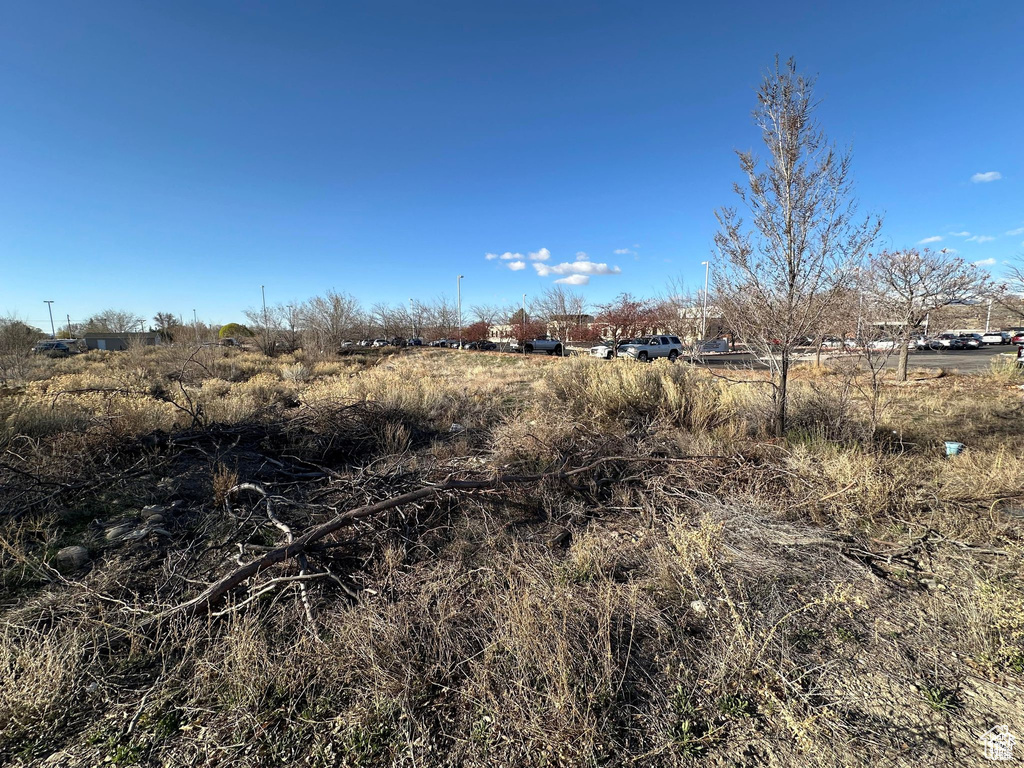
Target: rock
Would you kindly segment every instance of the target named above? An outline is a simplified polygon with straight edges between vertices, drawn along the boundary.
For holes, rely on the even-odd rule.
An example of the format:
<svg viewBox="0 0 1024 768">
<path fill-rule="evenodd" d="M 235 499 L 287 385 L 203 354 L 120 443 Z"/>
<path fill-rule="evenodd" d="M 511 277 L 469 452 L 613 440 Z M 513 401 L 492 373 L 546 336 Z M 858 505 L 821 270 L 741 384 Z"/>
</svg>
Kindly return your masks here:
<svg viewBox="0 0 1024 768">
<path fill-rule="evenodd" d="M 450 430 L 451 433 L 459 433 L 464 432 L 466 428 L 462 424 L 458 423 L 452 423 Z"/>
<path fill-rule="evenodd" d="M 89 561 L 89 552 L 85 547 L 74 545 L 62 548 L 57 553 L 54 559 L 54 564 L 59 570 L 66 571 L 71 571 L 79 569 Z"/>
<path fill-rule="evenodd" d="M 141 512 L 141 516 L 144 521 L 148 523 L 162 523 L 166 518 L 167 508 L 161 505 L 149 505 L 144 507 Z"/>
<path fill-rule="evenodd" d="M 690 603 L 690 607 L 696 615 L 704 617 L 707 613 L 707 606 L 703 601 L 695 600 Z"/>
</svg>

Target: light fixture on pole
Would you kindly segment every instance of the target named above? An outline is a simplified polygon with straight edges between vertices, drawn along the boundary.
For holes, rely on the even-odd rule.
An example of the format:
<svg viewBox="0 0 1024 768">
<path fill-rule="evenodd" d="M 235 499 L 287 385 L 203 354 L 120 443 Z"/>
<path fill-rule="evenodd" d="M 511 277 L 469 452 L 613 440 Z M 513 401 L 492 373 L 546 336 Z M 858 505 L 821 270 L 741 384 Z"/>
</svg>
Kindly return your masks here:
<svg viewBox="0 0 1024 768">
<path fill-rule="evenodd" d="M 43 300 L 48 306 L 49 315 L 51 324 L 51 338 L 56 338 L 55 329 L 52 312 L 52 304 L 55 302 L 52 300 Z"/>
<path fill-rule="evenodd" d="M 462 322 L 461 299 L 461 280 L 464 276 L 460 274 L 457 278 L 457 290 L 458 312 L 458 320 L 459 332 L 458 336 L 459 344 L 458 348 L 462 350 Z"/>
<path fill-rule="evenodd" d="M 706 340 L 707 332 L 707 305 L 709 278 L 710 261 L 704 261 L 700 263 L 705 266 L 705 280 L 703 297 L 702 320 L 701 341 Z"/>
</svg>

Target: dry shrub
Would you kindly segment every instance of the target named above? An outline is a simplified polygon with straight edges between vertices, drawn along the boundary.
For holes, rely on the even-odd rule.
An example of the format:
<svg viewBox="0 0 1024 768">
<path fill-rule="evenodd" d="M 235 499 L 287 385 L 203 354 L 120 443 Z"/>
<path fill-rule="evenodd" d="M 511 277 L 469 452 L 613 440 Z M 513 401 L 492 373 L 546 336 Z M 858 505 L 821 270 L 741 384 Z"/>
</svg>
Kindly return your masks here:
<svg viewBox="0 0 1024 768">
<path fill-rule="evenodd" d="M 551 393 L 580 418 L 593 418 L 631 423 L 665 419 L 678 426 L 696 432 L 706 431 L 725 421 L 727 417 L 721 407 L 721 394 L 718 383 L 706 375 L 681 364 L 673 364 L 660 359 L 648 365 L 622 358 L 612 363 L 584 358 L 571 358 L 562 365 L 550 369 L 546 377 Z"/>
<path fill-rule="evenodd" d="M 552 469 L 576 447 L 582 447 L 584 438 L 577 422 L 562 409 L 536 405 L 520 413 L 512 414 L 493 428 L 490 444 L 496 464 L 525 472 L 539 472 Z"/>
<path fill-rule="evenodd" d="M 237 470 L 228 468 L 218 461 L 215 466 L 211 478 L 214 504 L 216 508 L 224 508 L 230 489 L 236 486 L 239 480 Z"/>
</svg>

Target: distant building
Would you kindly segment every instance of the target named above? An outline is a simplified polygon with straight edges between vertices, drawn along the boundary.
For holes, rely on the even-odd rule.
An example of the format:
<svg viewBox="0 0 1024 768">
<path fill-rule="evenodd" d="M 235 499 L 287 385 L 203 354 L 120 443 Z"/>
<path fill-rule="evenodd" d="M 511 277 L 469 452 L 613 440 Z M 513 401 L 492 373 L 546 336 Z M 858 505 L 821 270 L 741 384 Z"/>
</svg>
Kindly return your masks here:
<svg viewBox="0 0 1024 768">
<path fill-rule="evenodd" d="M 160 334 L 156 332 L 128 332 L 126 333 L 84 333 L 83 339 L 88 349 L 119 351 L 127 350 L 131 345 L 155 346 L 163 343 Z"/>
</svg>

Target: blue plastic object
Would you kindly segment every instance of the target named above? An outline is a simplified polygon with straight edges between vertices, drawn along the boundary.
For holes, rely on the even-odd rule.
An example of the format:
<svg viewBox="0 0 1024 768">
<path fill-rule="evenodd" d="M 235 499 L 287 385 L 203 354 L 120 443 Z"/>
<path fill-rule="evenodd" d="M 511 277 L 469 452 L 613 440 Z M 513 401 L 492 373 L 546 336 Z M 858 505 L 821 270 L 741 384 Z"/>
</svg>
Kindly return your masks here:
<svg viewBox="0 0 1024 768">
<path fill-rule="evenodd" d="M 947 457 L 955 456 L 960 454 L 965 446 L 961 443 L 952 441 L 946 441 L 945 444 L 946 453 Z"/>
</svg>

